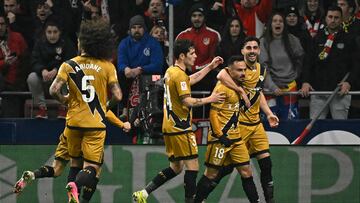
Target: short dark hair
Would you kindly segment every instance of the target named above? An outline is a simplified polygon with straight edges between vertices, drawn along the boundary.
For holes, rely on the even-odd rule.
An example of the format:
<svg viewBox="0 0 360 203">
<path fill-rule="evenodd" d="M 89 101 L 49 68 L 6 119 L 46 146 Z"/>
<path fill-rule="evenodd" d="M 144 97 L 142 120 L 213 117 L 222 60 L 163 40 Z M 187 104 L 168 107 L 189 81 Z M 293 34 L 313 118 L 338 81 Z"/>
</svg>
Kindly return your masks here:
<svg viewBox="0 0 360 203">
<path fill-rule="evenodd" d="M 336 5 L 331 5 L 333 6 L 329 6 L 326 12 L 326 16 L 327 15 L 329 11 L 339 11 L 341 13 L 341 17 L 343 14 L 342 13 L 342 9 L 340 7 Z"/>
<path fill-rule="evenodd" d="M 179 39 L 174 42 L 174 55 L 175 59 L 178 59 L 180 56 L 180 54 L 185 54 L 185 55 L 189 52 L 190 48 L 194 48 L 194 46 L 193 42 L 187 39 Z"/>
<path fill-rule="evenodd" d="M 88 56 L 93 57 L 100 59 L 104 59 L 108 60 L 112 57 L 114 46 L 114 39 L 110 27 L 109 23 L 104 20 L 100 18 L 95 18 L 97 19 L 85 20 L 81 23 L 79 35 L 80 49 L 82 49 Z"/>
<path fill-rule="evenodd" d="M 234 55 L 230 57 L 227 62 L 228 67 L 229 67 L 235 63 L 237 61 L 244 61 L 244 57 L 241 55 Z"/>
<path fill-rule="evenodd" d="M 247 42 L 254 41 L 256 41 L 259 47 L 260 45 L 260 41 L 257 37 L 253 36 L 247 36 L 244 41 L 243 43 L 243 47 L 241 48 L 244 48 Z"/>
</svg>

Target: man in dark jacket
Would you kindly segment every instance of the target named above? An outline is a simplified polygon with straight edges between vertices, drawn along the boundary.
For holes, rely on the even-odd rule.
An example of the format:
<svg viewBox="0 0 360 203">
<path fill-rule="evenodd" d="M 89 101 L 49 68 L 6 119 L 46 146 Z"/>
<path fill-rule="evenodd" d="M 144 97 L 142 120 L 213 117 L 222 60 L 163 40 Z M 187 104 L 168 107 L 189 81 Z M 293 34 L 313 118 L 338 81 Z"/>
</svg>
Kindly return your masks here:
<svg viewBox="0 0 360 203">
<path fill-rule="evenodd" d="M 308 96 L 310 90 L 323 91 L 330 91 L 340 84 L 340 91 L 321 115 L 319 119 L 325 119 L 330 109 L 332 119 L 347 119 L 351 101 L 351 97 L 348 93 L 356 76 L 354 65 L 355 63 L 355 53 L 354 40 L 347 35 L 341 28 L 342 16 L 341 7 L 333 6 L 328 9 L 325 20 L 327 25 L 325 29 L 321 30 L 314 39 L 314 43 L 315 47 L 312 50 L 310 66 L 304 69 L 303 82 L 302 89 L 300 90 L 303 96 Z M 310 118 L 314 118 L 325 102 L 328 99 L 329 95 L 311 95 L 310 100 Z M 350 77 L 346 81 L 339 83 L 346 73 L 350 71 Z"/>
</svg>

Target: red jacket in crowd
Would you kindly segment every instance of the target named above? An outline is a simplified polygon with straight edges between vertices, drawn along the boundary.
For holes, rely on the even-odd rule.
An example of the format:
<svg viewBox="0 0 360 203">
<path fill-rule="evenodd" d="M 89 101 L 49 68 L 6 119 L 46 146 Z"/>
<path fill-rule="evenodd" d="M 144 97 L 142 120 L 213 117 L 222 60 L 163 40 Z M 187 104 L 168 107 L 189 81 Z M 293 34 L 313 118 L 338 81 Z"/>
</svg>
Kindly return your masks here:
<svg viewBox="0 0 360 203">
<path fill-rule="evenodd" d="M 180 33 L 177 37 L 176 39 L 186 39 L 191 40 L 194 44 L 197 57 L 194 64 L 193 71 L 194 72 L 195 72 L 201 69 L 206 65 L 212 61 L 212 60 L 215 56 L 216 49 L 218 45 L 221 40 L 220 34 L 215 30 L 210 28 L 205 25 L 203 25 L 200 29 L 188 28 Z"/>
</svg>

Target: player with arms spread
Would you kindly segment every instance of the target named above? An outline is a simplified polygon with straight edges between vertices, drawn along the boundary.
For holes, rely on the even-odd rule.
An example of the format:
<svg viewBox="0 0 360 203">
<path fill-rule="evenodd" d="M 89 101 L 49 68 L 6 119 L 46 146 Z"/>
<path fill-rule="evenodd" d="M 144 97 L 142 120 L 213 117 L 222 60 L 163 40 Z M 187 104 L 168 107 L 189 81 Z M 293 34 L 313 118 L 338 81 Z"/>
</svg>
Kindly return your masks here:
<svg viewBox="0 0 360 203">
<path fill-rule="evenodd" d="M 84 193 L 95 189 L 97 182 L 97 174 L 103 161 L 104 144 L 106 131 L 105 120 L 106 108 L 106 103 L 108 99 L 107 90 L 110 89 L 114 100 L 120 101 L 122 97 L 121 90 L 119 86 L 115 66 L 108 60 L 112 57 L 113 38 L 110 29 L 109 24 L 100 19 L 96 19 L 81 22 L 78 44 L 81 55 L 74 58 L 63 63 L 60 68 L 57 76 L 50 88 L 50 94 L 62 103 L 69 105 L 66 120 L 66 126 L 63 133 L 67 140 L 69 156 L 71 157 L 71 165 L 75 162 L 80 162 L 78 158 L 82 155 L 84 161 L 82 170 L 77 174 L 74 182 L 69 182 L 66 187 L 68 191 L 69 201 L 78 203 L 78 188 L 85 188 Z M 60 93 L 60 90 L 63 85 L 67 85 L 69 89 L 69 94 L 65 96 Z"/>
<path fill-rule="evenodd" d="M 196 179 L 199 167 L 198 162 L 198 150 L 195 136 L 192 130 L 192 113 L 191 108 L 195 106 L 200 106 L 209 103 L 223 101 L 224 97 L 223 93 L 213 92 L 209 97 L 203 98 L 195 98 L 191 97 L 191 90 L 190 86 L 201 80 L 204 76 L 224 61 L 221 57 L 215 57 L 210 64 L 201 70 L 189 76 L 185 73 L 186 69 L 190 71 L 196 58 L 195 50 L 191 41 L 183 39 L 181 40 L 176 40 L 174 44 L 174 56 L 176 59 L 175 64 L 167 69 L 164 79 L 165 80 L 164 105 L 163 131 L 166 150 L 171 166 L 161 171 L 154 178 L 143 190 L 133 193 L 133 198 L 135 202 L 146 202 L 148 195 L 169 180 L 173 178 L 180 173 L 185 165 L 186 169 L 184 178 L 185 198 L 185 202 L 193 202 L 193 198 L 195 194 L 196 186 Z"/>
</svg>

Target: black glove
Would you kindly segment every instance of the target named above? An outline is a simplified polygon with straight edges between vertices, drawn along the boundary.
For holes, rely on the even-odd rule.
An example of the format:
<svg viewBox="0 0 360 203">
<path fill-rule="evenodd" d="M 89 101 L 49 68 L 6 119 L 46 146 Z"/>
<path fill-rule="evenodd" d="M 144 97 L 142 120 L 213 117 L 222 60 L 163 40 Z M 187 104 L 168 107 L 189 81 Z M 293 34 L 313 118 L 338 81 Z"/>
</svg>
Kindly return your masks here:
<svg viewBox="0 0 360 203">
<path fill-rule="evenodd" d="M 227 135 L 223 135 L 218 138 L 221 144 L 222 144 L 226 147 L 230 147 L 232 143 L 232 141 L 225 136 Z"/>
</svg>

